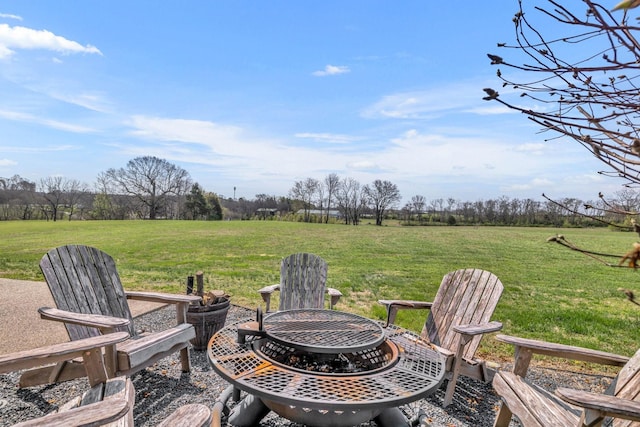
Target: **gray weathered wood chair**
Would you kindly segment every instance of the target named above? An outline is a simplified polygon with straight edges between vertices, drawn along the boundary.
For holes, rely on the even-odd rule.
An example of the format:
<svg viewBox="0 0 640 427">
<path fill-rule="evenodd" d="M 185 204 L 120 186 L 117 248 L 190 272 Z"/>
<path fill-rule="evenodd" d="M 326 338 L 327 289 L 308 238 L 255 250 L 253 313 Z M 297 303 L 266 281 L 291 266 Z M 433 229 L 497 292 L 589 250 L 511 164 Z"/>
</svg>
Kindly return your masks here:
<svg viewBox="0 0 640 427">
<path fill-rule="evenodd" d="M 15 425 L 21 427 L 48 426 L 52 427 L 95 426 L 101 425 L 118 426 L 134 426 L 133 417 L 133 410 L 135 398 L 135 391 L 131 380 L 125 377 L 108 378 L 103 354 L 108 352 L 109 348 L 128 339 L 129 335 L 126 331 L 107 334 L 29 350 L 0 355 L 0 374 L 77 358 L 83 359 L 90 387 L 82 396 L 78 396 L 62 405 L 55 412 Z M 187 426 L 192 427 L 203 427 L 211 424 L 211 411 L 205 405 L 193 404 L 180 407 L 161 423 L 163 427 Z"/>
<path fill-rule="evenodd" d="M 487 366 L 486 362 L 475 358 L 475 354 L 482 338 L 483 334 L 497 331 L 502 328 L 502 323 L 490 320 L 503 291 L 503 283 L 492 273 L 478 269 L 461 269 L 449 273 L 444 276 L 433 302 L 427 302 L 403 300 L 380 300 L 379 302 L 387 307 L 387 324 L 394 324 L 399 309 L 430 309 L 421 333 L 421 337 L 431 343 L 447 358 L 446 365 L 448 383 L 444 399 L 443 406 L 448 406 L 452 401 L 458 377 L 462 375 L 487 382 L 492 381 L 495 371 Z"/>
<path fill-rule="evenodd" d="M 315 254 L 307 253 L 295 253 L 281 260 L 280 283 L 262 288 L 259 291 L 266 306 L 265 311 L 270 312 L 271 296 L 275 291 L 280 291 L 279 311 L 304 308 L 324 308 L 325 304 L 324 300 L 325 294 L 329 295 L 329 308 L 332 310 L 342 295 L 337 289 L 326 287 L 328 266 L 325 260 Z"/>
<path fill-rule="evenodd" d="M 132 374 L 177 351 L 181 352 L 182 371 L 190 371 L 189 340 L 195 337 L 194 327 L 186 321 L 187 308 L 191 302 L 198 301 L 201 297 L 148 292 L 125 292 L 112 257 L 96 248 L 80 245 L 68 245 L 53 249 L 42 257 L 40 266 L 57 307 L 38 309 L 42 318 L 64 322 L 71 341 L 124 329 L 132 337 L 105 354 L 109 377 Z M 126 299 L 137 299 L 176 305 L 177 325 L 166 330 L 138 335 Z M 84 375 L 83 364 L 63 362 L 57 366 L 25 371 L 19 384 L 23 387 L 72 379 Z"/>
<path fill-rule="evenodd" d="M 508 427 L 512 414 L 516 416 L 524 427 L 565 427 L 600 426 L 606 417 L 613 417 L 611 425 L 617 427 L 640 427 L 640 350 L 631 358 L 610 353 L 578 347 L 497 334 L 496 340 L 514 345 L 515 351 L 515 359 L 512 372 L 499 371 L 493 381 L 493 387 L 503 402 L 494 422 L 494 427 Z M 622 367 L 618 374 L 606 391 L 602 394 L 560 387 L 553 393 L 526 380 L 527 369 L 534 354 Z"/>
</svg>

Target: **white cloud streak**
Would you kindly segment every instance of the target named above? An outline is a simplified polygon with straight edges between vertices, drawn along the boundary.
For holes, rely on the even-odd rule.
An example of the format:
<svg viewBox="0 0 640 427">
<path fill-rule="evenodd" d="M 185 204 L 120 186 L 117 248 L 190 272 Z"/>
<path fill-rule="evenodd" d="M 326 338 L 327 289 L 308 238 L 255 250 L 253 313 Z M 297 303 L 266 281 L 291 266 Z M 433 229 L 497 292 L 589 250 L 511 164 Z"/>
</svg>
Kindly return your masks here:
<svg viewBox="0 0 640 427">
<path fill-rule="evenodd" d="M 321 133 L 298 133 L 294 135 L 297 138 L 307 139 L 311 139 L 320 142 L 335 144 L 346 144 L 357 141 L 363 139 L 355 136 L 341 134 Z"/>
<path fill-rule="evenodd" d="M 0 110 L 0 117 L 8 120 L 15 121 L 33 123 L 51 128 L 74 133 L 92 133 L 97 130 L 91 128 L 74 124 L 63 122 L 56 120 L 39 117 L 30 114 L 5 110 Z"/>
<path fill-rule="evenodd" d="M 22 17 L 17 15 L 4 13 L 0 13 L 0 18 L 11 19 L 22 21 L 23 19 Z"/>
<path fill-rule="evenodd" d="M 36 30 L 20 26 L 13 27 L 6 24 L 0 24 L 0 59 L 7 58 L 13 55 L 16 50 L 21 49 L 29 50 L 40 49 L 49 50 L 65 54 L 79 53 L 102 54 L 99 49 L 91 45 L 84 46 L 77 42 L 69 40 L 46 30 Z"/>
<path fill-rule="evenodd" d="M 314 71 L 312 74 L 314 76 L 321 77 L 341 74 L 348 73 L 351 71 L 348 66 L 342 66 L 326 65 L 323 70 Z"/>
</svg>

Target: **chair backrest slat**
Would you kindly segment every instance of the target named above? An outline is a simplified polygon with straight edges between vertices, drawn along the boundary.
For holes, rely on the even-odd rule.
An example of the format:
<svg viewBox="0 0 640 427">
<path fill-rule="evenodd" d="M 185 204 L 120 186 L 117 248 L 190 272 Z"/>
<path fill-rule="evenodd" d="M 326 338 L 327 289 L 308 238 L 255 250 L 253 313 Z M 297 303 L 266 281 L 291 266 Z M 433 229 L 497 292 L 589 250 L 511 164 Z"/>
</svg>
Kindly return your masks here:
<svg viewBox="0 0 640 427">
<path fill-rule="evenodd" d="M 280 297 L 279 310 L 297 309 L 306 308 L 323 308 L 328 266 L 326 262 L 320 257 L 314 254 L 308 253 L 297 253 L 284 258 L 281 263 L 280 282 Z"/>
</svg>

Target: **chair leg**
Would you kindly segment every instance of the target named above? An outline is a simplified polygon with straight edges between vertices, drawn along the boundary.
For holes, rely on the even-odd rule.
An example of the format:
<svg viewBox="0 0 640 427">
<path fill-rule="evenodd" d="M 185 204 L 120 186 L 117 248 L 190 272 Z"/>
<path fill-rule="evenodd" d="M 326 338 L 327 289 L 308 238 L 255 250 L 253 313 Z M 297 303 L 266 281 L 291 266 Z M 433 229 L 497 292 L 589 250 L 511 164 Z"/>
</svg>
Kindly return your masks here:
<svg viewBox="0 0 640 427">
<path fill-rule="evenodd" d="M 494 427 L 508 427 L 512 417 L 512 413 L 506 405 L 502 402 L 499 410 L 494 422 Z"/>
<path fill-rule="evenodd" d="M 452 401 L 457 381 L 458 376 L 460 375 L 461 365 L 463 361 L 463 354 L 464 348 L 473 337 L 468 335 L 462 335 L 459 342 L 458 347 L 453 364 L 451 375 L 447 387 L 443 403 L 443 407 L 448 406 Z"/>
<path fill-rule="evenodd" d="M 190 360 L 189 349 L 190 348 L 186 347 L 180 351 L 180 355 L 182 368 L 182 372 L 186 373 L 190 372 Z"/>
</svg>

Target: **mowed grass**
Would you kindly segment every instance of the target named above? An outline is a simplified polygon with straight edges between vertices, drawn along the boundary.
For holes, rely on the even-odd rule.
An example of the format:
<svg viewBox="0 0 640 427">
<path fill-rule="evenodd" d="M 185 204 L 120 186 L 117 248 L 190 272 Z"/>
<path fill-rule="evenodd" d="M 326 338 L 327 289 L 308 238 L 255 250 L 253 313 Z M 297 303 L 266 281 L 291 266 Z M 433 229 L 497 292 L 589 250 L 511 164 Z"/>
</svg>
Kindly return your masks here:
<svg viewBox="0 0 640 427">
<path fill-rule="evenodd" d="M 608 267 L 586 256 L 546 241 L 552 235 L 563 234 L 574 243 L 606 253 L 622 254 L 630 249 L 637 235 L 600 229 L 554 229 L 548 228 L 355 226 L 253 221 L 197 222 L 193 221 L 0 222 L 0 277 L 43 281 L 37 262 L 52 247 L 67 244 L 85 244 L 98 247 L 114 257 L 126 289 L 184 293 L 187 276 L 203 270 L 206 289 L 223 289 L 231 295 L 233 303 L 255 308 L 262 303 L 257 288 L 279 282 L 279 263 L 282 257 L 298 251 L 313 252 L 325 258 L 329 264 L 328 285 L 344 292 L 339 309 L 379 319 L 386 314 L 376 300 L 394 298 L 432 300 L 444 274 L 455 269 L 471 267 L 492 271 L 502 280 L 505 290 L 493 318 L 504 323 L 503 333 L 548 340 L 630 355 L 640 347 L 640 307 L 629 302 L 618 288 L 638 289 L 639 273 L 630 268 Z M 483 340 L 481 355 L 491 360 L 512 359 L 512 349 L 490 338 Z M 405 312 L 399 316 L 399 323 L 419 332 L 427 312 Z"/>
</svg>

